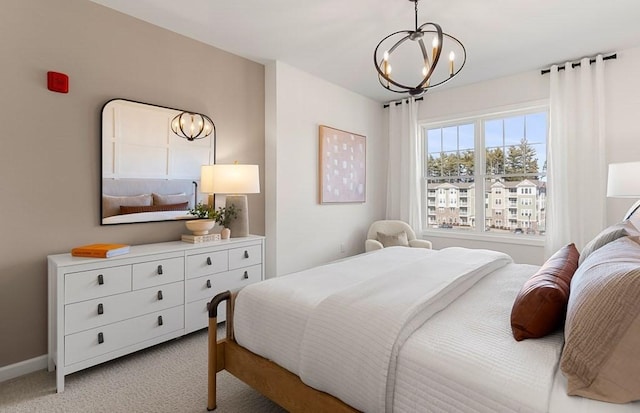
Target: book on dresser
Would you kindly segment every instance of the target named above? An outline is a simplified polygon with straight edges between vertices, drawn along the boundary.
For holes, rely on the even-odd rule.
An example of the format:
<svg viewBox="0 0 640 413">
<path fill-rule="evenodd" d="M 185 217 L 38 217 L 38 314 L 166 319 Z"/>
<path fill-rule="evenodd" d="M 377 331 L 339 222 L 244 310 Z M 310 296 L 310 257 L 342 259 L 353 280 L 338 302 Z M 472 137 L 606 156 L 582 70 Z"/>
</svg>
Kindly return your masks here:
<svg viewBox="0 0 640 413">
<path fill-rule="evenodd" d="M 221 236 L 218 232 L 213 234 L 199 235 L 187 234 L 183 234 L 181 239 L 183 242 L 196 243 L 208 242 L 213 241 L 221 240 Z"/>
<path fill-rule="evenodd" d="M 125 244 L 114 244 L 106 243 L 108 244 L 101 243 L 103 244 L 92 244 L 76 247 L 71 250 L 71 255 L 78 257 L 107 258 L 116 256 L 128 253 L 130 250 L 130 246 Z"/>
</svg>

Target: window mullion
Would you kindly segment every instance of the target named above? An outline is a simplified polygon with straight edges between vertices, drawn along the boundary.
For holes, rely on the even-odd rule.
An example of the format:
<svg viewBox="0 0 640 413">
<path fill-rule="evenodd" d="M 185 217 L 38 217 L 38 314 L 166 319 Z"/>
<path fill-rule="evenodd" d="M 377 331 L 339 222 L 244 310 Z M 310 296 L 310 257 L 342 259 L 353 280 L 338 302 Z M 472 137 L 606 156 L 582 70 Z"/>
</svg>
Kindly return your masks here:
<svg viewBox="0 0 640 413">
<path fill-rule="evenodd" d="M 485 192 L 486 158 L 484 147 L 483 119 L 477 119 L 474 124 L 474 138 L 476 166 L 475 169 L 475 204 L 475 232 L 484 232 L 485 223 Z"/>
</svg>

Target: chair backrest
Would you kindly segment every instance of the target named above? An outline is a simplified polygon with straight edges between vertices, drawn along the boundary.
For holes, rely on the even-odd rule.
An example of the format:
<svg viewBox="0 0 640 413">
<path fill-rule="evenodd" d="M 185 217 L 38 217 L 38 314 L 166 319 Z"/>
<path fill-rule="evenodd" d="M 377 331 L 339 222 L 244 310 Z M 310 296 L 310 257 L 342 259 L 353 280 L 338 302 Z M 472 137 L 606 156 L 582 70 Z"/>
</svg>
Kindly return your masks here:
<svg viewBox="0 0 640 413">
<path fill-rule="evenodd" d="M 367 239 L 377 239 L 377 232 L 384 233 L 390 235 L 398 233 L 402 231 L 406 232 L 408 241 L 416 239 L 415 233 L 413 230 L 406 222 L 398 220 L 380 220 L 372 223 L 370 227 L 368 232 Z"/>
</svg>

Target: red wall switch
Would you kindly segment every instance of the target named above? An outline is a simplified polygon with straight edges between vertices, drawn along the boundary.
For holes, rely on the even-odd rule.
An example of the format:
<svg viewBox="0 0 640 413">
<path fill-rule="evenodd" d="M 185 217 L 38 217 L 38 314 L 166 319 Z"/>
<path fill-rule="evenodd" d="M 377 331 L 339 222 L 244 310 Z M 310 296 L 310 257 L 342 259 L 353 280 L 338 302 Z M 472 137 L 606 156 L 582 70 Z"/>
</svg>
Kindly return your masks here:
<svg viewBox="0 0 640 413">
<path fill-rule="evenodd" d="M 67 75 L 62 73 L 55 72 L 49 71 L 47 74 L 47 83 L 48 89 L 55 92 L 64 93 L 68 93 L 69 89 L 69 79 Z"/>
</svg>

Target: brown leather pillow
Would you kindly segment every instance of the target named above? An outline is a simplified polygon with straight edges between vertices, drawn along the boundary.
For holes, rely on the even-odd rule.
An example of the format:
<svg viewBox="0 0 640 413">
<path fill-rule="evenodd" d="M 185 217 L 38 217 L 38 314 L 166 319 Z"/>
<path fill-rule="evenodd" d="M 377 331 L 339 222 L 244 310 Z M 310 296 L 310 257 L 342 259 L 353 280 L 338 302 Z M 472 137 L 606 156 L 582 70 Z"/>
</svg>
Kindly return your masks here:
<svg viewBox="0 0 640 413">
<path fill-rule="evenodd" d="M 571 279 L 578 266 L 579 252 L 572 242 L 559 250 L 551 257 L 543 265 L 524 285 L 515 300 L 511 315 L 511 325 L 514 338 L 519 341 L 529 338 L 538 338 L 549 334 L 564 322 L 569 295 Z"/>
<path fill-rule="evenodd" d="M 169 211 L 184 211 L 188 210 L 188 202 L 182 202 L 184 203 L 170 204 L 153 205 L 143 206 L 120 206 L 120 214 L 128 214 L 146 212 Z"/>
</svg>

